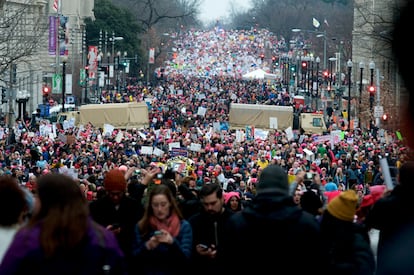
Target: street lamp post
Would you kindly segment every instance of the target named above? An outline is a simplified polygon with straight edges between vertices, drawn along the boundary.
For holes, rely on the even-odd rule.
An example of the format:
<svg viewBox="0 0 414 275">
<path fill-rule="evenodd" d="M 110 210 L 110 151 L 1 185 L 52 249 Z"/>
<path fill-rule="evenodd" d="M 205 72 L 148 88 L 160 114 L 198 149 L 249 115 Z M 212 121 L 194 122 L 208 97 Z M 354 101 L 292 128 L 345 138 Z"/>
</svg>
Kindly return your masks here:
<svg viewBox="0 0 414 275">
<path fill-rule="evenodd" d="M 26 105 L 30 98 L 30 93 L 26 90 L 18 90 L 16 96 L 16 101 L 18 104 L 18 114 L 17 118 L 23 120 L 25 119 L 26 107 Z"/>
<path fill-rule="evenodd" d="M 115 36 L 115 34 L 113 31 L 111 37 L 108 37 L 108 41 L 111 42 L 112 46 L 111 44 L 112 51 L 110 53 L 108 50 L 107 55 L 108 69 L 107 71 L 108 75 L 107 79 L 108 85 L 108 87 L 107 92 L 109 89 L 109 85 L 111 81 L 110 74 L 111 68 L 110 70 L 111 64 L 115 67 L 115 42 L 118 41 L 122 40 L 125 38 L 120 36 Z M 111 55 L 112 56 L 113 63 L 110 62 Z M 105 32 L 105 37 L 107 37 L 107 35 Z M 105 42 L 105 49 L 106 47 L 106 40 Z M 114 70 L 115 72 L 115 68 Z"/>
<path fill-rule="evenodd" d="M 319 56 L 315 58 L 316 66 L 316 85 L 315 89 L 316 89 L 315 95 L 316 99 L 316 109 L 318 109 L 318 105 L 319 101 L 318 103 L 319 95 L 319 68 L 320 60 Z"/>
<path fill-rule="evenodd" d="M 323 37 L 323 69 L 326 69 L 327 67 L 327 44 L 326 33 L 325 29 L 324 31 L 306 30 L 303 30 L 299 28 L 295 28 L 290 31 L 295 32 L 299 32 L 304 31 L 302 32 L 312 33 L 316 34 L 316 37 Z"/>
<path fill-rule="evenodd" d="M 326 55 L 327 49 L 327 45 L 326 32 L 324 29 L 323 33 L 320 33 L 316 36 L 318 37 L 322 37 L 322 35 L 324 40 L 323 43 L 324 43 L 323 46 L 323 68 L 326 69 L 327 64 Z"/>
<path fill-rule="evenodd" d="M 361 115 L 360 117 L 361 109 L 361 100 L 362 96 L 363 82 L 363 72 L 365 64 L 362 60 L 359 64 L 360 71 L 360 75 L 359 92 L 359 98 L 358 109 L 359 121 L 359 125 L 361 125 Z"/>
<path fill-rule="evenodd" d="M 353 65 L 352 61 L 350 59 L 347 61 L 348 73 L 348 112 L 348 129 L 350 129 L 351 115 L 351 80 L 352 67 Z"/>
<path fill-rule="evenodd" d="M 313 94 L 313 90 L 311 86 L 311 79 L 312 75 L 313 57 L 311 56 L 309 57 L 307 57 L 307 87 L 308 95 L 309 95 L 311 100 L 312 100 Z"/>
<path fill-rule="evenodd" d="M 66 87 L 66 65 L 67 61 L 65 57 L 62 61 L 62 112 L 65 112 L 65 105 Z"/>
<path fill-rule="evenodd" d="M 373 87 L 374 85 L 374 75 L 375 63 L 371 60 L 369 64 L 370 74 L 370 87 Z M 371 114 L 372 112 L 374 100 L 374 93 L 370 93 L 370 99 L 369 97 L 370 104 Z"/>
<path fill-rule="evenodd" d="M 301 59 L 299 55 L 297 55 L 296 58 L 296 73 L 295 71 L 296 75 L 296 92 L 299 89 L 300 85 L 299 73 L 301 69 L 300 66 L 300 59 Z"/>
<path fill-rule="evenodd" d="M 109 92 L 110 78 L 110 61 L 111 53 L 109 52 L 107 52 L 107 68 L 106 72 L 107 74 L 107 78 L 105 84 L 106 84 L 105 87 L 107 93 Z"/>
</svg>

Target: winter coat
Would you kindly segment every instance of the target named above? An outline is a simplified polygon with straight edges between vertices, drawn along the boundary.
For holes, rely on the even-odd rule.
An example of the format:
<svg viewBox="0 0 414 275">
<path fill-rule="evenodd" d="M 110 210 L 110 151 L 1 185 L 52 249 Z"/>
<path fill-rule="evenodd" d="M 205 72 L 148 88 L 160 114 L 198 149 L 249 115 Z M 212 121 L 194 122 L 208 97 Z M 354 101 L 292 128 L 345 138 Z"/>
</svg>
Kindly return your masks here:
<svg viewBox="0 0 414 275">
<path fill-rule="evenodd" d="M 133 251 L 134 259 L 137 264 L 136 270 L 140 274 L 155 274 L 159 275 L 176 274 L 187 274 L 189 267 L 189 262 L 191 257 L 192 245 L 192 229 L 190 224 L 185 220 L 181 220 L 179 234 L 175 237 L 173 242 L 171 245 L 165 244 L 161 244 L 156 248 L 152 250 L 147 250 L 146 243 L 150 238 L 155 230 L 146 236 L 142 236 L 137 225 L 135 228 L 135 239 L 133 245 Z"/>
<path fill-rule="evenodd" d="M 323 241 L 323 251 L 328 254 L 324 257 L 323 262 L 330 274 L 342 275 L 365 275 L 374 274 L 375 268 L 375 260 L 373 252 L 370 245 L 370 240 L 367 231 L 362 225 L 350 222 L 340 220 L 333 216 L 326 210 L 325 210 L 320 223 Z"/>
<path fill-rule="evenodd" d="M 91 222 L 88 226 L 86 237 L 77 247 L 67 252 L 60 252 L 50 258 L 46 258 L 43 250 L 40 244 L 40 238 L 41 226 L 38 225 L 33 228 L 24 228 L 17 232 L 13 241 L 0 266 L 0 275 L 24 274 L 39 275 L 53 275 L 57 274 L 64 275 L 93 275 L 104 274 L 104 268 L 110 267 L 110 274 L 127 274 L 124 256 L 112 232 L 108 231 L 100 226 Z"/>
<path fill-rule="evenodd" d="M 232 216 L 226 228 L 226 238 L 222 248 L 220 258 L 228 262 L 237 262 L 247 257 L 248 261 L 255 264 L 254 269 L 256 274 L 267 274 L 269 270 L 278 271 L 289 270 L 289 274 L 325 274 L 320 263 L 322 255 L 321 248 L 321 236 L 318 222 L 312 215 L 300 209 L 293 201 L 291 196 L 279 194 L 263 194 L 255 197 L 251 203 L 246 208 Z M 233 274 L 244 274 L 246 265 L 240 264 L 231 266 Z"/>
<path fill-rule="evenodd" d="M 143 214 L 143 207 L 141 203 L 134 199 L 125 195 L 121 200 L 118 210 L 108 196 L 105 196 L 100 199 L 91 202 L 90 207 L 91 215 L 94 220 L 106 228 L 108 225 L 119 224 L 120 228 L 120 233 L 115 235 L 119 244 L 127 259 L 128 265 L 131 266 L 132 244 L 134 237 L 135 226 Z"/>
<path fill-rule="evenodd" d="M 193 250 L 191 262 L 192 269 L 198 274 L 213 274 L 221 271 L 220 264 L 218 257 L 212 259 L 201 256 L 197 253 L 195 247 L 199 244 L 203 244 L 209 246 L 214 245 L 218 251 L 220 250 L 223 242 L 228 237 L 225 233 L 226 224 L 233 213 L 233 212 L 226 208 L 224 208 L 224 212 L 214 216 L 205 212 L 204 210 L 190 217 L 189 220 L 193 230 Z"/>
</svg>

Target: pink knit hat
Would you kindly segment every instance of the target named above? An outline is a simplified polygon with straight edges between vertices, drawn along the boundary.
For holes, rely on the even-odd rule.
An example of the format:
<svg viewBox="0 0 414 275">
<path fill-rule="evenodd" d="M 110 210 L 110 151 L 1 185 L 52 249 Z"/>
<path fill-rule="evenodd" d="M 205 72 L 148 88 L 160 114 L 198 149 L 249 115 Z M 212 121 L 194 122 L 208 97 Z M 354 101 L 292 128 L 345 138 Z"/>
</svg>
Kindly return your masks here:
<svg viewBox="0 0 414 275">
<path fill-rule="evenodd" d="M 230 200 L 233 197 L 237 197 L 237 199 L 240 199 L 240 193 L 238 192 L 230 191 L 232 192 L 224 193 L 224 200 L 226 205 Z"/>
</svg>

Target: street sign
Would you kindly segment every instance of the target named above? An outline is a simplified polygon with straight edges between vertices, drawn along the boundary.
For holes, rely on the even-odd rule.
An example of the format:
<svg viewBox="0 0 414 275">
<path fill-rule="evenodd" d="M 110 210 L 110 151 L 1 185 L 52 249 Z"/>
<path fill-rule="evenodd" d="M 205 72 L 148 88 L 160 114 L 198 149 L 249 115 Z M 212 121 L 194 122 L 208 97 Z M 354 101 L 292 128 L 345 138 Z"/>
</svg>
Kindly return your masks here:
<svg viewBox="0 0 414 275">
<path fill-rule="evenodd" d="M 85 85 L 87 80 L 86 71 L 85 69 L 81 68 L 80 71 L 80 85 L 83 85 L 81 86 Z"/>
<path fill-rule="evenodd" d="M 383 106 L 374 106 L 374 117 L 376 118 L 380 118 L 384 113 Z"/>
<path fill-rule="evenodd" d="M 59 74 L 55 74 L 53 75 L 52 84 L 52 92 L 53 94 L 57 94 L 61 93 L 62 89 L 62 76 Z"/>
</svg>

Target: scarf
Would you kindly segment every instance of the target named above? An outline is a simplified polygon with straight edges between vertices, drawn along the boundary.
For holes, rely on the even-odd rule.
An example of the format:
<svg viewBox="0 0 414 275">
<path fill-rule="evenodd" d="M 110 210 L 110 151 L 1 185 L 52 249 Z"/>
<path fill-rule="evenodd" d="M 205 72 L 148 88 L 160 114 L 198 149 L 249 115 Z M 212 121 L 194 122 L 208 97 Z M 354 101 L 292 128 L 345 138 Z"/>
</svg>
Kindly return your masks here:
<svg viewBox="0 0 414 275">
<path fill-rule="evenodd" d="M 180 220 L 176 213 L 172 213 L 165 221 L 161 221 L 155 217 L 154 216 L 150 217 L 150 220 L 149 220 L 151 227 L 157 230 L 163 229 L 167 231 L 174 237 L 178 236 L 180 229 Z"/>
</svg>

